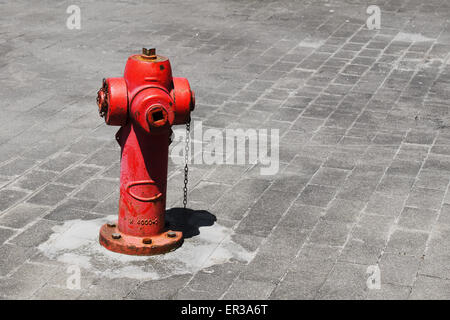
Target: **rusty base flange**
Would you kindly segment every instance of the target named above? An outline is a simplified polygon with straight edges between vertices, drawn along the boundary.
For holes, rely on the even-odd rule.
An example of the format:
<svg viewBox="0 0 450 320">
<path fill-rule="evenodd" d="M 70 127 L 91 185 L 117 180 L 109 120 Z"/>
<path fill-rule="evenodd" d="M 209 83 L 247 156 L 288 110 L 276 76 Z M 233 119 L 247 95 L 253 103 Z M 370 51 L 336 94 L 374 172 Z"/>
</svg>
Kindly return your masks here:
<svg viewBox="0 0 450 320">
<path fill-rule="evenodd" d="M 131 255 L 141 255 L 146 256 L 164 254 L 174 250 L 181 246 L 183 242 L 183 233 L 179 231 L 167 231 L 155 236 L 149 237 L 140 237 L 127 235 L 120 232 L 116 224 L 107 223 L 103 225 L 100 230 L 99 243 L 109 250 L 119 253 Z"/>
</svg>

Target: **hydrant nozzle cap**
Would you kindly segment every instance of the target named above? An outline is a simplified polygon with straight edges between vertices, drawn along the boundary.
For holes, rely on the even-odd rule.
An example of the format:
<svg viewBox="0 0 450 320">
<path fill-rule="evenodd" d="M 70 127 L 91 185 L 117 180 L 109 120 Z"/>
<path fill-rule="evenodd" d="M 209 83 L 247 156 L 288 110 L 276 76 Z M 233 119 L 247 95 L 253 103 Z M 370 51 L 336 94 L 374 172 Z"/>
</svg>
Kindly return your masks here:
<svg viewBox="0 0 450 320">
<path fill-rule="evenodd" d="M 156 59 L 157 57 L 156 53 L 156 49 L 154 48 L 146 49 L 148 48 L 143 48 L 142 51 L 142 55 L 149 59 Z"/>
</svg>

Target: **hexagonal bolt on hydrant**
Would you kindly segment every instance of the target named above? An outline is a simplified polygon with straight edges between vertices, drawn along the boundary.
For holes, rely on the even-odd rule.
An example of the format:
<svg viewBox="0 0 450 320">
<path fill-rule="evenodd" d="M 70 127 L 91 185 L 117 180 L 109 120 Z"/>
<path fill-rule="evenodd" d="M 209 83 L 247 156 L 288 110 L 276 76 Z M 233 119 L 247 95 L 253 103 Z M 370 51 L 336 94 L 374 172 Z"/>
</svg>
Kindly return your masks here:
<svg viewBox="0 0 450 320">
<path fill-rule="evenodd" d="M 167 181 L 168 155 L 172 125 L 185 124 L 190 121 L 190 114 L 195 105 L 194 93 L 191 89 L 187 79 L 172 77 L 171 66 L 168 58 L 156 54 L 155 49 L 143 49 L 142 54 L 133 55 L 128 58 L 123 78 L 108 78 L 103 81 L 103 86 L 98 92 L 97 102 L 100 114 L 108 125 L 122 126 L 115 136 L 121 148 L 119 219 L 117 223 L 108 223 L 101 227 L 99 240 L 102 245 L 111 251 L 133 255 L 150 255 L 166 253 L 175 249 L 181 245 L 183 240 L 183 232 L 165 230 L 166 189 Z"/>
</svg>

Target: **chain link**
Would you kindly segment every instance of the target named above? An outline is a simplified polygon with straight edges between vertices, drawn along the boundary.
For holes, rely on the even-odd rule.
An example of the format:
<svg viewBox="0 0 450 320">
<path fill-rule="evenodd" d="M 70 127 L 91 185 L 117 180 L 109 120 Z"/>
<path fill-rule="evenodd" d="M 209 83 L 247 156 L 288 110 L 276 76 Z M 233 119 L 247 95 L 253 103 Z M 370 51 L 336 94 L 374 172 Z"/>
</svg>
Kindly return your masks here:
<svg viewBox="0 0 450 320">
<path fill-rule="evenodd" d="M 188 168 L 190 144 L 190 117 L 188 121 L 186 124 L 186 128 L 185 149 L 185 156 L 184 177 L 184 182 L 183 195 L 184 193 L 183 201 L 183 205 L 184 209 L 186 209 L 187 203 L 187 199 L 188 187 L 187 189 L 188 181 L 188 176 L 189 168 Z"/>
</svg>

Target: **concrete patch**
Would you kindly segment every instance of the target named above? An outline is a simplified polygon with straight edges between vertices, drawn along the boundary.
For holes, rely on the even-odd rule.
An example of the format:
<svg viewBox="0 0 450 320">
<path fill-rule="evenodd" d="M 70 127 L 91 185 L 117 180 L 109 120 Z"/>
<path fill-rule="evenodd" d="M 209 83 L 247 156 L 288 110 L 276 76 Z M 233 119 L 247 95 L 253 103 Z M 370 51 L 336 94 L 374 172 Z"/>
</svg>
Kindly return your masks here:
<svg viewBox="0 0 450 320">
<path fill-rule="evenodd" d="M 216 223 L 211 226 L 201 227 L 199 235 L 186 239 L 182 247 L 165 255 L 148 257 L 123 255 L 108 251 L 99 244 L 98 235 L 101 225 L 109 221 L 115 220 L 116 216 L 112 215 L 108 217 L 91 220 L 82 220 L 78 219 L 66 221 L 63 225 L 53 227 L 54 232 L 48 240 L 37 247 L 47 257 L 69 265 L 75 265 L 92 272 L 110 278 L 121 278 L 125 277 L 142 280 L 155 280 L 179 274 L 194 273 L 202 269 L 227 262 L 231 259 L 247 262 L 254 258 L 254 253 L 248 251 L 231 240 L 232 230 Z"/>
<path fill-rule="evenodd" d="M 429 38 L 424 36 L 420 34 L 416 34 L 410 33 L 399 32 L 394 39 L 394 41 L 414 42 L 422 42 L 433 41 L 436 39 Z"/>
</svg>

